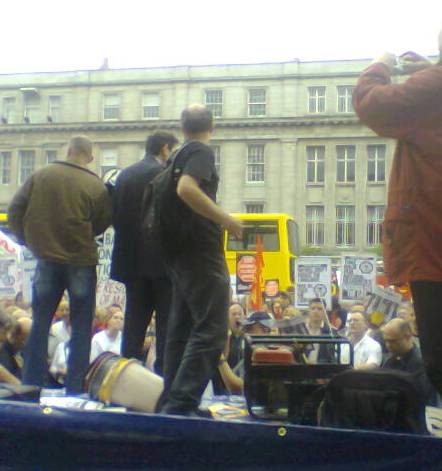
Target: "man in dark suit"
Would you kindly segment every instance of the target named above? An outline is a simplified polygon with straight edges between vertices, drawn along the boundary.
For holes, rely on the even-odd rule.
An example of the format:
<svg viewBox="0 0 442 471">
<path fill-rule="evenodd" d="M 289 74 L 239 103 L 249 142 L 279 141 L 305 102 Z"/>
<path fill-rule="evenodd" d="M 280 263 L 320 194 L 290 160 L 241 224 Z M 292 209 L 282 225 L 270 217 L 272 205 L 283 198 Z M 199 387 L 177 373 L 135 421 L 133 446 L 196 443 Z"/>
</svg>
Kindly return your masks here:
<svg viewBox="0 0 442 471">
<path fill-rule="evenodd" d="M 179 141 L 172 133 L 158 131 L 149 136 L 146 142 L 145 157 L 140 161 L 124 169 L 118 177 L 113 194 L 113 221 L 115 232 L 114 247 L 112 256 L 111 277 L 124 283 L 126 288 L 126 308 L 122 344 L 122 356 L 141 359 L 146 330 L 151 320 L 153 311 L 156 311 L 156 358 L 154 369 L 158 374 L 162 374 L 163 355 L 168 315 L 170 310 L 172 294 L 170 282 L 160 255 L 160 248 L 155 244 L 145 245 L 141 232 L 142 215 L 141 210 L 143 194 L 147 183 L 153 179 L 164 167 L 173 149 Z"/>
</svg>

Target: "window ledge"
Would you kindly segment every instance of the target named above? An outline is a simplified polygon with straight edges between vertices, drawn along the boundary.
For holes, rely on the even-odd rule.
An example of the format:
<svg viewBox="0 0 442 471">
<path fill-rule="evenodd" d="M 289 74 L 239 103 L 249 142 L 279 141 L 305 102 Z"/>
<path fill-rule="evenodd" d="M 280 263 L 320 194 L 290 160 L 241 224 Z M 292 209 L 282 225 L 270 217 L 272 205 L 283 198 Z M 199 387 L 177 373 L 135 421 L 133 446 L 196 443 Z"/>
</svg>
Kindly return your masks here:
<svg viewBox="0 0 442 471">
<path fill-rule="evenodd" d="M 261 182 L 245 181 L 246 185 L 255 186 L 260 186 L 264 187 L 265 186 L 265 182 Z"/>
<path fill-rule="evenodd" d="M 325 185 L 324 183 L 316 182 L 318 183 L 312 182 L 307 182 L 306 185 L 306 187 L 324 187 Z"/>
<path fill-rule="evenodd" d="M 367 181 L 367 185 L 370 186 L 384 186 L 386 185 L 386 181 Z"/>
<path fill-rule="evenodd" d="M 354 182 L 336 182 L 336 185 L 339 186 L 347 187 L 351 187 L 355 186 L 356 183 Z"/>
</svg>

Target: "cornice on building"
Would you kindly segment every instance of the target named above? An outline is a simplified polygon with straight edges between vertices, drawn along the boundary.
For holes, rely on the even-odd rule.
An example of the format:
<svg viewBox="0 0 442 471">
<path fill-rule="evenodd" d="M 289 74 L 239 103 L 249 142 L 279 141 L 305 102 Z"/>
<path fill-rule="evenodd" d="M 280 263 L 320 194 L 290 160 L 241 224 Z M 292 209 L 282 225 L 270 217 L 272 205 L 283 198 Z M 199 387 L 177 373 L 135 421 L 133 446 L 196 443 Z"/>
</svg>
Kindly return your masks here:
<svg viewBox="0 0 442 471">
<path fill-rule="evenodd" d="M 112 131 L 146 130 L 165 129 L 178 129 L 180 126 L 180 120 L 158 120 L 154 121 L 129 121 L 107 122 L 70 123 L 26 124 L 0 125 L 0 134 L 27 133 L 38 133 L 42 132 L 53 133 L 61 132 Z M 319 117 L 301 117 L 246 119 L 220 119 L 215 122 L 216 128 L 272 128 L 291 127 L 310 126 L 355 125 L 360 124 L 359 120 L 355 117 L 330 116 Z"/>
</svg>

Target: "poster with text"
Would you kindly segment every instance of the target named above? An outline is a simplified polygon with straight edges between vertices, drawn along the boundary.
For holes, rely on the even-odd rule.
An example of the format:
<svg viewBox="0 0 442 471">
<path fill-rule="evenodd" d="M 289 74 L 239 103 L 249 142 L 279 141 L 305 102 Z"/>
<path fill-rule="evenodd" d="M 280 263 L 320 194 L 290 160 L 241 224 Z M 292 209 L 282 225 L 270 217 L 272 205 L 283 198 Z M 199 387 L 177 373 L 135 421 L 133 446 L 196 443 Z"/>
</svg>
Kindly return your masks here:
<svg viewBox="0 0 442 471">
<path fill-rule="evenodd" d="M 4 233 L 0 230 L 0 296 L 10 295 L 14 295 L 22 289 L 21 271 L 19 269 L 19 264 L 21 252 L 20 246 Z"/>
<path fill-rule="evenodd" d="M 340 288 L 340 301 L 363 301 L 374 289 L 376 285 L 376 264 L 377 258 L 373 255 L 348 254 L 341 257 L 341 274 L 342 280 Z"/>
<path fill-rule="evenodd" d="M 249 294 L 251 289 L 252 284 L 255 276 L 256 268 L 256 258 L 255 254 L 242 254 L 238 253 L 236 261 L 236 294 Z"/>
<path fill-rule="evenodd" d="M 324 257 L 305 256 L 297 259 L 295 265 L 295 307 L 302 309 L 307 309 L 310 299 L 317 298 L 323 299 L 326 303 L 327 309 L 331 309 L 331 263 L 330 258 Z"/>
<path fill-rule="evenodd" d="M 114 241 L 114 229 L 111 227 L 106 230 L 99 243 L 98 252 L 99 261 L 97 267 L 97 287 L 96 300 L 97 306 L 104 307 L 108 307 L 113 304 L 119 304 L 124 310 L 125 306 L 125 286 L 121 283 L 110 279 L 110 275 L 111 259 Z"/>
<path fill-rule="evenodd" d="M 393 289 L 375 286 L 369 298 L 366 311 L 370 323 L 376 326 L 381 326 L 390 320 L 395 316 L 401 302 L 402 298 L 400 294 L 395 292 Z"/>
</svg>

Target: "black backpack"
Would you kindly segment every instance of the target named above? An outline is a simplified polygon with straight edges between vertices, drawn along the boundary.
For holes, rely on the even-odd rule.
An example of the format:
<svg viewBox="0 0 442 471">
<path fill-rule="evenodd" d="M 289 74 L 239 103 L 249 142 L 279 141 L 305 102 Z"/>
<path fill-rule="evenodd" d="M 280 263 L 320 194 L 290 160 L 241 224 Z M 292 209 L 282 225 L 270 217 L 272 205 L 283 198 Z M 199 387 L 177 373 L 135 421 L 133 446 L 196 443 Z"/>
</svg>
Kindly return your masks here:
<svg viewBox="0 0 442 471">
<path fill-rule="evenodd" d="M 169 165 L 147 184 L 143 194 L 141 211 L 142 217 L 141 229 L 145 244 L 158 244 L 166 255 L 173 255 L 182 250 L 191 235 L 191 227 L 192 211 L 178 196 L 176 192 L 177 184 L 187 157 L 183 151 L 189 144 L 185 144 L 171 157 Z"/>
<path fill-rule="evenodd" d="M 417 386 L 415 377 L 410 373 L 398 370 L 378 368 L 373 370 L 349 370 L 338 374 L 331 379 L 326 388 L 324 399 L 319 410 L 319 424 L 326 427 L 331 427 L 376 430 L 393 432 L 426 433 L 425 418 L 425 404 Z"/>
</svg>

